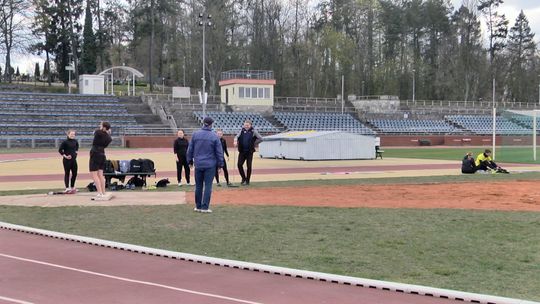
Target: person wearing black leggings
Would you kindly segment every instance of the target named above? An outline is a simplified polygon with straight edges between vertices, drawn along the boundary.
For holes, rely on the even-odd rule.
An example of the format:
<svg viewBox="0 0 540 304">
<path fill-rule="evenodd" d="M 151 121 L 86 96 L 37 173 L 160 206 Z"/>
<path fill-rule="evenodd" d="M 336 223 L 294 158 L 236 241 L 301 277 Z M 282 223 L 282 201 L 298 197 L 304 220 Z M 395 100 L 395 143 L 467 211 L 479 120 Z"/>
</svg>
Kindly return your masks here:
<svg viewBox="0 0 540 304">
<path fill-rule="evenodd" d="M 75 138 L 76 134 L 76 130 L 68 130 L 66 134 L 67 134 L 67 139 L 62 142 L 60 146 L 58 152 L 62 155 L 63 159 L 64 174 L 64 182 L 66 190 L 63 192 L 70 193 L 74 193 L 77 191 L 75 187 L 76 178 L 77 178 L 78 167 L 76 158 L 79 147 L 79 143 Z M 71 172 L 71 178 L 69 177 Z"/>
<path fill-rule="evenodd" d="M 223 131 L 219 128 L 216 132 L 217 135 L 220 140 L 224 154 L 227 158 L 228 161 L 229 159 L 229 155 L 227 147 L 227 143 L 225 139 L 223 137 Z M 227 186 L 231 186 L 232 185 L 229 180 L 229 176 L 227 166 L 227 161 L 224 160 L 224 162 L 223 171 Z M 220 170 L 216 169 L 215 180 L 216 178 L 217 186 L 221 186 L 219 176 L 219 171 Z"/>
<path fill-rule="evenodd" d="M 250 120 L 246 120 L 240 132 L 235 136 L 234 141 L 234 146 L 238 148 L 239 155 L 237 164 L 240 175 L 242 179 L 241 185 L 247 186 L 250 184 L 252 169 L 253 153 L 256 151 L 255 146 L 261 142 L 262 142 L 262 138 L 258 132 L 254 129 Z M 247 163 L 247 172 L 245 172 L 243 167 L 244 163 Z"/>
<path fill-rule="evenodd" d="M 187 150 L 189 145 L 189 141 L 185 137 L 184 130 L 178 130 L 177 134 L 177 138 L 174 142 L 173 147 L 174 154 L 176 155 L 176 160 L 177 176 L 178 186 L 182 186 L 182 169 L 184 169 L 185 179 L 188 186 L 190 185 L 190 168 L 186 158 Z"/>
</svg>

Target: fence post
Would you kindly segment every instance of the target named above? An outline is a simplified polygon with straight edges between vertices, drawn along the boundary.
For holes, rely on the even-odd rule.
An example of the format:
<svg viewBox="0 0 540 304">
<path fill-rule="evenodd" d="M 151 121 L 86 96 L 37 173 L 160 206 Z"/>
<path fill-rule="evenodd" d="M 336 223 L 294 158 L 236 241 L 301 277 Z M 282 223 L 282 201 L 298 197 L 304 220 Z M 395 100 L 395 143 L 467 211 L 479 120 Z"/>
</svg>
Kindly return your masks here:
<svg viewBox="0 0 540 304">
<path fill-rule="evenodd" d="M 35 149 L 35 138 L 32 138 L 31 141 L 31 148 L 34 149 Z"/>
<path fill-rule="evenodd" d="M 8 137 L 7 139 L 6 146 L 7 144 L 7 149 L 10 149 L 11 147 L 11 138 Z"/>
</svg>

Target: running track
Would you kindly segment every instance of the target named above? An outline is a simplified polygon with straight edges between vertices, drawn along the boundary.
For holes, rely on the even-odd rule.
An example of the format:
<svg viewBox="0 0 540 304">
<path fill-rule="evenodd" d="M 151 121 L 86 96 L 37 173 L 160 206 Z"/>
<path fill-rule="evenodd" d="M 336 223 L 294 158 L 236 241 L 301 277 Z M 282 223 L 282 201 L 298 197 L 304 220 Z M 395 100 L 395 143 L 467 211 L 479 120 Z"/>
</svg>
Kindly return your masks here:
<svg viewBox="0 0 540 304">
<path fill-rule="evenodd" d="M 0 228 L 0 304 L 25 303 L 55 304 L 64 303 L 204 303 L 208 304 L 221 303 L 341 303 L 420 304 L 443 303 L 463 303 L 445 299 L 331 283 L 217 266 L 147 255 L 20 232 Z"/>
</svg>

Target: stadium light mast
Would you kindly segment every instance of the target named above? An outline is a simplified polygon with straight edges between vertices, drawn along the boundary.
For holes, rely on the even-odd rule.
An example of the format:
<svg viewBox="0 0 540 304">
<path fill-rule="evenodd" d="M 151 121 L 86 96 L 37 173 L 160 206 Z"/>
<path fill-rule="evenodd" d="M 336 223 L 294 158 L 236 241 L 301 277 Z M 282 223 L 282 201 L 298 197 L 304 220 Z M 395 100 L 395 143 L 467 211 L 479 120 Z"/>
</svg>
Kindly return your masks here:
<svg viewBox="0 0 540 304">
<path fill-rule="evenodd" d="M 415 93 L 416 87 L 415 82 L 416 70 L 414 69 L 412 70 L 413 74 L 413 79 L 412 96 L 412 100 L 414 104 L 415 100 L 416 95 L 415 97 L 415 95 L 416 91 Z"/>
<path fill-rule="evenodd" d="M 492 83 L 492 91 L 493 89 L 492 96 L 492 103 L 493 107 L 492 118 L 492 154 L 494 160 L 495 158 L 496 150 L 495 152 L 496 144 L 496 99 L 495 101 L 496 93 L 496 81 L 495 76 L 493 76 Z"/>
<path fill-rule="evenodd" d="M 206 117 L 206 105 L 207 99 L 205 90 L 206 84 L 205 76 L 206 72 L 205 65 L 206 65 L 205 44 L 205 32 L 206 26 L 213 26 L 211 21 L 212 15 L 204 13 L 199 13 L 199 24 L 202 28 L 202 84 L 202 92 L 200 98 L 203 105 L 203 118 Z"/>
<path fill-rule="evenodd" d="M 343 74 L 342 76 L 342 80 L 341 97 L 342 104 L 341 109 L 341 114 L 344 114 L 344 105 L 345 101 L 344 90 L 344 83 L 345 79 Z"/>
</svg>

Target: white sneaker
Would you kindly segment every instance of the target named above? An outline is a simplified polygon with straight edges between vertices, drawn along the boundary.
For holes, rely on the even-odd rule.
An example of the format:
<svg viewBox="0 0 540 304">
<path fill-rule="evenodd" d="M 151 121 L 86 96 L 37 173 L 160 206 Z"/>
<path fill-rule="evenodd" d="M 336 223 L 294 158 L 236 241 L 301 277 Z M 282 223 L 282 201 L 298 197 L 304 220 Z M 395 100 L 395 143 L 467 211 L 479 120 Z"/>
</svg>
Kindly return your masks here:
<svg viewBox="0 0 540 304">
<path fill-rule="evenodd" d="M 180 183 L 178 183 L 178 186 L 181 187 L 183 185 Z"/>
<path fill-rule="evenodd" d="M 67 193 L 71 191 L 71 188 L 67 187 L 69 188 L 67 188 L 62 192 Z"/>
<path fill-rule="evenodd" d="M 200 212 L 205 213 L 212 213 L 212 210 L 210 209 L 202 209 L 204 210 L 200 210 Z"/>
<path fill-rule="evenodd" d="M 195 208 L 194 207 L 193 211 L 198 212 L 203 212 L 201 209 Z"/>
</svg>

